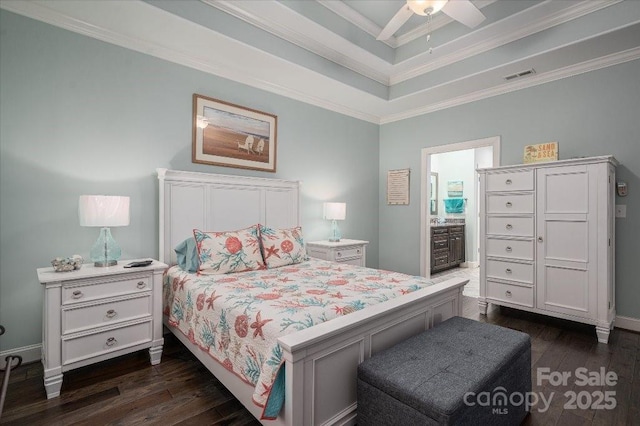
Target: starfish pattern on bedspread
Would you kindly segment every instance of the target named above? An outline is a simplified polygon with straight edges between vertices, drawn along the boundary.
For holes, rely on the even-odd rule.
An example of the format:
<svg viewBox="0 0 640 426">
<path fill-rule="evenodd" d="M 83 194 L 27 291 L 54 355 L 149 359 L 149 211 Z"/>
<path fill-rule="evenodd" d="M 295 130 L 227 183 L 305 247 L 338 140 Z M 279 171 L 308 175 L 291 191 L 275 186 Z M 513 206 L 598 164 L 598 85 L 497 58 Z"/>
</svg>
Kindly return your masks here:
<svg viewBox="0 0 640 426">
<path fill-rule="evenodd" d="M 177 328 L 194 343 L 242 380 L 255 386 L 253 401 L 264 408 L 282 364 L 282 349 L 277 342 L 278 337 L 314 326 L 318 324 L 412 292 L 433 284 L 426 279 L 388 271 L 377 270 L 315 259 L 311 259 L 298 264 L 269 269 L 235 273 L 231 275 L 199 275 L 187 273 L 175 265 L 165 273 L 163 289 L 164 312 L 170 324 Z"/>
</svg>

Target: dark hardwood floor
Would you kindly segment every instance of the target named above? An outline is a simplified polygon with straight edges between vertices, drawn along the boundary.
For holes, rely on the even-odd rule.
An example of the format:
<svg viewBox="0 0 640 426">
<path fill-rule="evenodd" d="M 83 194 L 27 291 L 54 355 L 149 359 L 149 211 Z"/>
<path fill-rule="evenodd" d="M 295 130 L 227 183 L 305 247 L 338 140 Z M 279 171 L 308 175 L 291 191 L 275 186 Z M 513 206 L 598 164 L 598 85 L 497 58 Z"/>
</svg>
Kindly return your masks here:
<svg viewBox="0 0 640 426">
<path fill-rule="evenodd" d="M 11 372 L 10 381 L 3 414 L 0 423 L 4 425 L 96 425 L 110 424 L 127 425 L 133 424 L 192 425 L 250 425 L 259 424 L 225 388 L 171 335 L 167 335 L 161 364 L 150 367 L 146 350 L 65 373 L 61 397 L 46 400 L 40 363 L 25 365 Z M 490 307 L 487 317 L 478 315 L 476 299 L 465 297 L 464 310 L 465 317 L 496 324 L 528 333 L 532 339 L 532 372 L 534 392 L 543 392 L 547 398 L 553 393 L 549 409 L 543 412 L 537 411 L 541 406 L 533 408 L 523 425 L 640 425 L 640 334 L 617 329 L 612 332 L 609 345 L 598 344 L 593 327 L 504 308 Z M 618 375 L 617 385 L 581 387 L 576 385 L 574 376 L 566 386 L 553 386 L 548 383 L 536 385 L 536 370 L 545 367 L 553 371 L 574 373 L 577 367 L 585 367 L 590 371 L 598 371 L 601 367 Z M 566 399 L 564 393 L 571 390 L 579 392 L 615 391 L 616 409 L 573 409 L 565 408 Z"/>
</svg>

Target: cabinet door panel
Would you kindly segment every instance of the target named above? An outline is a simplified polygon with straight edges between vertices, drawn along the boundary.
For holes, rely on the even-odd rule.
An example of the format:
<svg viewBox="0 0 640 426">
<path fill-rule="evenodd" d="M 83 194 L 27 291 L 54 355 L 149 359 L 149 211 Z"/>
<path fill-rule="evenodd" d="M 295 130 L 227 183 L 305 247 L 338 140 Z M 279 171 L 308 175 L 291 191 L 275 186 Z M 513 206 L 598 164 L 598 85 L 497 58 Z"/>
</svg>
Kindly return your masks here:
<svg viewBox="0 0 640 426">
<path fill-rule="evenodd" d="M 546 310 L 584 317 L 590 317 L 596 309 L 597 292 L 597 232 L 596 223 L 597 201 L 597 176 L 586 166 L 563 167 L 539 169 L 537 173 L 536 224 L 537 231 L 536 270 L 538 289 L 537 307 Z"/>
</svg>

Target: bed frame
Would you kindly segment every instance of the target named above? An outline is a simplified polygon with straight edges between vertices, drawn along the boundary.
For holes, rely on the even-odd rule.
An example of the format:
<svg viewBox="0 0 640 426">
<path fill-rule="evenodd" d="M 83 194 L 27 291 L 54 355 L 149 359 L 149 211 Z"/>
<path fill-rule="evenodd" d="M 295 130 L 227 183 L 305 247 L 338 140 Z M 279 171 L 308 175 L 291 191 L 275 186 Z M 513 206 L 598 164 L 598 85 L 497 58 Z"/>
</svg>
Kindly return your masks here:
<svg viewBox="0 0 640 426">
<path fill-rule="evenodd" d="M 461 315 L 462 303 L 462 288 L 468 280 L 453 279 L 429 287 L 280 338 L 279 343 L 284 353 L 286 384 L 285 404 L 277 420 L 263 420 L 266 425 L 295 425 L 356 424 L 356 398 L 357 366 L 372 355 L 453 316 Z M 258 223 L 277 228 L 288 228 L 300 225 L 299 200 L 300 182 L 293 181 L 189 172 L 158 169 L 159 189 L 160 260 L 168 264 L 176 264 L 174 248 L 178 243 L 192 235 L 193 228 L 210 231 L 239 229 Z M 190 343 L 187 337 L 167 323 L 165 317 L 165 324 L 177 337 L 234 395 L 257 419 L 263 410 L 252 402 L 253 388 L 239 379 L 197 346 Z"/>
</svg>

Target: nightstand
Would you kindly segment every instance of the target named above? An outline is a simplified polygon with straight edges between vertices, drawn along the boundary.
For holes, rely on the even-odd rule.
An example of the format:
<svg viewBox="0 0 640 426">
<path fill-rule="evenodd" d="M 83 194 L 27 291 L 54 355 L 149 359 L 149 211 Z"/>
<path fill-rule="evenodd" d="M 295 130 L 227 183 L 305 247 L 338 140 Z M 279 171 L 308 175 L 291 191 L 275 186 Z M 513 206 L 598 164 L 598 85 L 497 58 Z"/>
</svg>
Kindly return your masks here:
<svg viewBox="0 0 640 426">
<path fill-rule="evenodd" d="M 326 260 L 350 264 L 360 266 L 366 266 L 366 245 L 370 242 L 359 240 L 342 239 L 338 242 L 331 242 L 326 240 L 310 242 L 306 244 L 309 256 Z"/>
<path fill-rule="evenodd" d="M 44 289 L 42 362 L 44 367 L 44 383 L 48 399 L 59 396 L 64 372 L 139 350 L 149 348 L 151 365 L 158 364 L 161 359 L 163 343 L 162 326 L 162 277 L 167 265 L 157 261 L 146 267 L 123 268 L 130 261 L 125 260 L 112 267 L 95 267 L 91 264 L 84 264 L 81 269 L 69 272 L 56 272 L 51 268 L 37 268 L 38 278 Z"/>
</svg>

